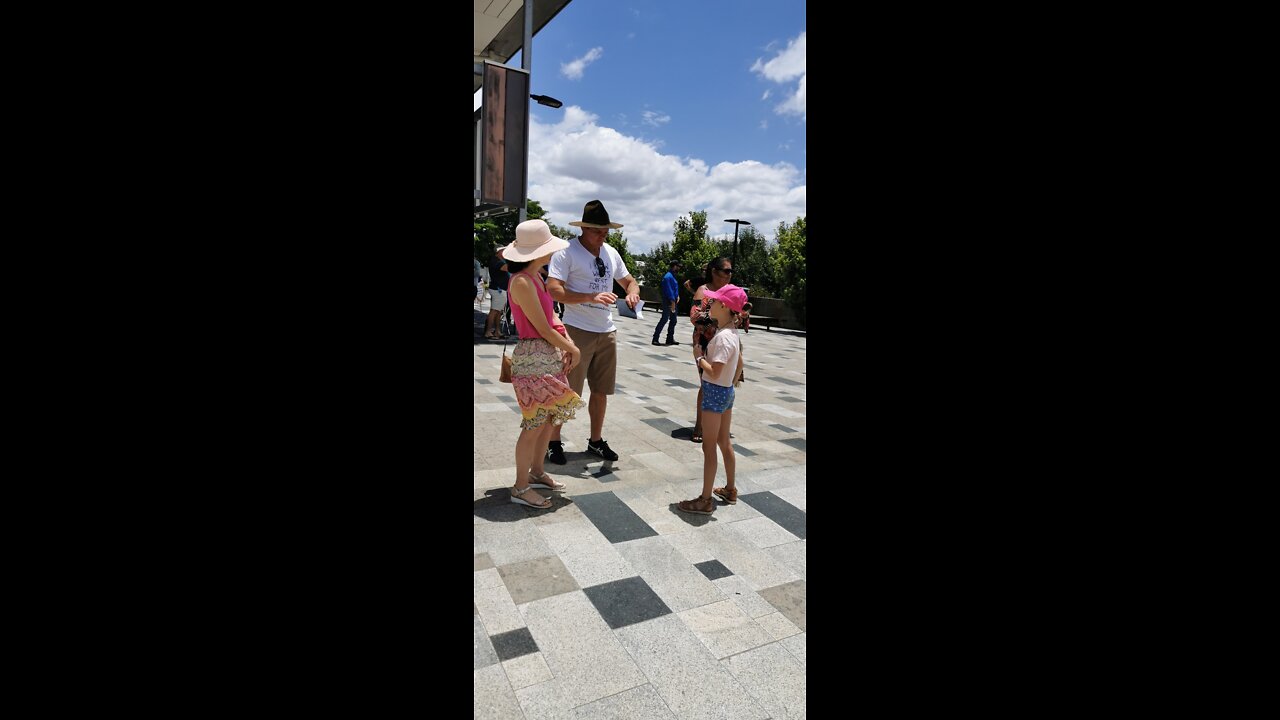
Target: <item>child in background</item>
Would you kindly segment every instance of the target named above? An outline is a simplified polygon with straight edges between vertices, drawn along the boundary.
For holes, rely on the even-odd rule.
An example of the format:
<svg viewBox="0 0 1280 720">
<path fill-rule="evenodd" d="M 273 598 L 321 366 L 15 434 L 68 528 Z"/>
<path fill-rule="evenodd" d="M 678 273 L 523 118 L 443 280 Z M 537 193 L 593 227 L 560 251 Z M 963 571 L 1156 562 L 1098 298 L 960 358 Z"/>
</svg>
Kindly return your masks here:
<svg viewBox="0 0 1280 720">
<path fill-rule="evenodd" d="M 726 486 L 714 489 L 714 494 L 729 504 L 736 504 L 735 468 L 736 459 L 730 440 L 730 432 L 735 391 L 734 381 L 742 371 L 742 357 L 740 340 L 734 328 L 736 315 L 741 312 L 746 301 L 746 293 L 734 284 L 727 284 L 717 290 L 707 290 L 703 296 L 710 302 L 709 314 L 718 328 L 708 344 L 706 354 L 698 357 L 695 362 L 702 371 L 702 422 L 704 433 L 704 464 L 702 493 L 698 498 L 679 502 L 678 509 L 688 513 L 708 515 L 714 513 L 713 486 L 717 469 L 716 446 L 725 458 Z"/>
</svg>

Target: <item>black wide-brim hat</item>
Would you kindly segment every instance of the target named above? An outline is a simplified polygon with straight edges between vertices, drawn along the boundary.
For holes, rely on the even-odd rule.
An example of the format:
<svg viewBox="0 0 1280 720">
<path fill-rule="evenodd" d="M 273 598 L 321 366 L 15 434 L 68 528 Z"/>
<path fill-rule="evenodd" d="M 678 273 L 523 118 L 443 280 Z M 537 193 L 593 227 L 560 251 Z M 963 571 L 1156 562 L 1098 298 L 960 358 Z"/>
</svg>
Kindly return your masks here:
<svg viewBox="0 0 1280 720">
<path fill-rule="evenodd" d="M 610 222 L 608 214 L 602 202 L 598 200 L 591 200 L 584 207 L 583 216 L 581 221 L 570 221 L 569 225 L 582 227 L 599 228 L 620 228 L 624 226 L 618 223 Z"/>
</svg>

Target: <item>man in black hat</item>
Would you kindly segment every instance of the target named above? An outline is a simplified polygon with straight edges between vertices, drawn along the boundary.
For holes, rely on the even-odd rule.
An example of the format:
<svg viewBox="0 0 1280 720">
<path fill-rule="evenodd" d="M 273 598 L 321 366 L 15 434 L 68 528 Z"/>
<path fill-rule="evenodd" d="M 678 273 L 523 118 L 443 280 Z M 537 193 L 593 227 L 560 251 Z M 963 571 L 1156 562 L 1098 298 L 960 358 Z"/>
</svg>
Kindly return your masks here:
<svg viewBox="0 0 1280 720">
<path fill-rule="evenodd" d="M 639 301 L 639 284 L 626 267 L 619 253 L 605 242 L 609 229 L 624 227 L 611 221 L 600 200 L 592 200 L 585 205 L 582 220 L 568 223 L 582 228 L 581 236 L 569 241 L 569 247 L 554 254 L 550 263 L 547 287 L 553 299 L 564 304 L 562 319 L 569 336 L 581 351 L 581 362 L 569 372 L 569 384 L 582 397 L 585 384 L 590 386 L 588 406 L 591 429 L 587 450 L 611 462 L 619 457 L 601 436 L 608 396 L 614 393 L 616 366 L 616 327 L 613 322 L 612 311 L 618 296 L 611 291 L 615 281 L 626 290 L 626 304 L 633 310 Z M 546 460 L 558 464 L 566 464 L 561 435 L 562 426 L 556 425 L 553 429 Z"/>
</svg>

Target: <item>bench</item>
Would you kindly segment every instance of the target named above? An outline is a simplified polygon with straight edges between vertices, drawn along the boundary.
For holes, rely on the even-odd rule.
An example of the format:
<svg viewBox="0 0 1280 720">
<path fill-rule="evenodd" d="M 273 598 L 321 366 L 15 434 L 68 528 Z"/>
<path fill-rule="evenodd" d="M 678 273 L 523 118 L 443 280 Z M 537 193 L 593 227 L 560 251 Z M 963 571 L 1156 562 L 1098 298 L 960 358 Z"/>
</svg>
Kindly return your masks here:
<svg viewBox="0 0 1280 720">
<path fill-rule="evenodd" d="M 772 322 L 779 321 L 782 319 L 776 316 L 772 316 L 749 314 L 748 329 L 751 323 L 761 322 L 765 323 L 767 331 L 771 331 L 771 326 Z"/>
</svg>

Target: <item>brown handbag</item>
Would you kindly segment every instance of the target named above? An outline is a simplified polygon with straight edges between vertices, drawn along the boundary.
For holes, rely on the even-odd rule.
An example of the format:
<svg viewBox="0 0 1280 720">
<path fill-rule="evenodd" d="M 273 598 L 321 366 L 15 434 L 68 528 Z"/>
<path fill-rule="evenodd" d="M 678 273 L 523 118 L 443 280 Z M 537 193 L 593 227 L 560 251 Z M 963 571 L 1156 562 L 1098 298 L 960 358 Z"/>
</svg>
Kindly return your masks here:
<svg viewBox="0 0 1280 720">
<path fill-rule="evenodd" d="M 511 358 L 505 355 L 506 345 L 504 342 L 499 382 L 512 383 L 511 370 Z"/>
</svg>

